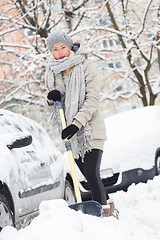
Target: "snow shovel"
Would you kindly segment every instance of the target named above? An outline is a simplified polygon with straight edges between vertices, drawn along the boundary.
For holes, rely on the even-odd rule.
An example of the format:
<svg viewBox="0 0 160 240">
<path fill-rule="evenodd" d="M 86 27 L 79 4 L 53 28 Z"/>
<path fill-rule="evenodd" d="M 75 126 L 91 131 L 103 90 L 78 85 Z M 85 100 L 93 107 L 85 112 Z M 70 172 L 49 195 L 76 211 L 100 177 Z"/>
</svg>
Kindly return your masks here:
<svg viewBox="0 0 160 240">
<path fill-rule="evenodd" d="M 72 152 L 71 144 L 69 140 L 66 137 L 65 142 L 65 146 L 67 151 L 69 162 L 70 165 L 73 182 L 76 199 L 77 203 L 69 206 L 70 208 L 75 210 L 78 211 L 80 210 L 81 211 L 85 214 L 87 214 L 99 217 L 104 217 L 104 213 L 101 204 L 95 201 L 86 201 L 82 202 L 79 186 L 77 177 L 76 173 L 75 164 Z M 65 129 L 66 127 L 66 123 L 64 115 L 63 107 L 62 106 L 62 102 L 58 101 L 56 101 L 56 103 L 58 107 L 62 125 L 62 129 Z"/>
</svg>

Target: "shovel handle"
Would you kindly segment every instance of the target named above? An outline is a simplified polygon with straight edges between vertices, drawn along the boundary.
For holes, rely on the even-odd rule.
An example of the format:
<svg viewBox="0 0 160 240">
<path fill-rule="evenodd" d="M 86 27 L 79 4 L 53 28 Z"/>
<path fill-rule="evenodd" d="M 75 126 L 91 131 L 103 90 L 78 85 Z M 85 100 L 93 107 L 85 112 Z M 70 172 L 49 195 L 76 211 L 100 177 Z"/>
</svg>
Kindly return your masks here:
<svg viewBox="0 0 160 240">
<path fill-rule="evenodd" d="M 70 166 L 71 170 L 72 177 L 73 181 L 74 188 L 77 202 L 78 203 L 82 202 L 81 195 L 80 193 L 78 181 L 76 173 L 75 164 L 72 152 L 71 145 L 70 141 L 66 138 L 65 141 L 65 145 L 67 152 Z M 66 127 L 66 123 L 64 115 L 64 112 L 62 106 L 62 102 L 56 102 L 57 106 L 58 104 L 59 112 L 60 116 L 62 125 L 62 129 L 65 129 Z"/>
</svg>

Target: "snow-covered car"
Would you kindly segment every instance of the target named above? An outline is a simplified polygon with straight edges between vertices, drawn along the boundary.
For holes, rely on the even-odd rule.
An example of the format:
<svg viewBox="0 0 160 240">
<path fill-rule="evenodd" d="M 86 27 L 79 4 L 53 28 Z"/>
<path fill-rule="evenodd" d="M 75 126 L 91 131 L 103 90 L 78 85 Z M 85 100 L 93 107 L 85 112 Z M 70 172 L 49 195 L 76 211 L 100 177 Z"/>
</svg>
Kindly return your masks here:
<svg viewBox="0 0 160 240">
<path fill-rule="evenodd" d="M 74 192 L 70 182 L 71 178 L 70 174 L 65 172 L 64 167 L 64 157 L 57 149 L 50 138 L 42 127 L 37 123 L 30 119 L 18 114 L 5 110 L 0 110 L 0 230 L 4 227 L 10 225 L 18 228 L 28 223 L 32 218 L 38 214 L 39 205 L 42 200 L 59 199 L 65 199 L 70 204 L 75 202 Z"/>
<path fill-rule="evenodd" d="M 105 120 L 107 135 L 107 140 L 105 144 L 102 160 L 101 169 L 101 177 L 103 181 L 105 188 L 110 194 L 119 190 L 126 190 L 132 183 L 147 182 L 148 179 L 153 179 L 156 174 L 157 176 L 160 172 L 160 106 L 149 106 L 120 113 L 107 117 Z M 82 176 L 78 171 L 78 177 L 80 181 L 80 185 L 82 196 L 84 200 L 90 199 L 90 193 L 88 185 L 86 180 Z"/>
</svg>

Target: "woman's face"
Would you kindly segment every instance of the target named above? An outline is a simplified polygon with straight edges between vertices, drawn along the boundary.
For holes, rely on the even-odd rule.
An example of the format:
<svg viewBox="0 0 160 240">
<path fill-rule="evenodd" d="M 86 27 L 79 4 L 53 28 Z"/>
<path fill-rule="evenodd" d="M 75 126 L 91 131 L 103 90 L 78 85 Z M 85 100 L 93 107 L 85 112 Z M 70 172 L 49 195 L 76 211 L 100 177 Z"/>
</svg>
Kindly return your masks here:
<svg viewBox="0 0 160 240">
<path fill-rule="evenodd" d="M 54 58 L 58 60 L 59 59 L 63 59 L 65 57 L 69 57 L 70 53 L 70 49 L 66 44 L 62 43 L 55 43 L 52 48 L 52 54 Z"/>
</svg>

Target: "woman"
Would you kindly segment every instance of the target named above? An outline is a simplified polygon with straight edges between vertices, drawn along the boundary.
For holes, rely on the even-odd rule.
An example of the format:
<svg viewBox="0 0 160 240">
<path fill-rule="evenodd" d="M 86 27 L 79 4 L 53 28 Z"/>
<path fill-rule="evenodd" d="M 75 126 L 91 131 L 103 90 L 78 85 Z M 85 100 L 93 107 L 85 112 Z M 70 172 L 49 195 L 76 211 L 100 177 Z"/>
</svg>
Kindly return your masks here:
<svg viewBox="0 0 160 240">
<path fill-rule="evenodd" d="M 106 139 L 105 125 L 99 109 L 100 97 L 100 80 L 96 73 L 96 68 L 91 61 L 87 60 L 87 53 L 79 43 L 73 43 L 73 41 L 64 31 L 53 31 L 47 39 L 47 46 L 52 55 L 46 70 L 46 86 L 48 90 L 47 100 L 48 104 L 52 109 L 52 113 L 51 120 L 54 126 L 54 130 L 58 130 L 61 135 L 62 139 L 67 138 L 71 140 L 73 154 L 76 163 L 82 173 L 86 178 L 90 187 L 93 200 L 99 202 L 102 206 L 105 216 L 114 216 L 115 208 L 114 203 L 105 192 L 99 173 L 104 143 Z M 56 101 L 62 101 L 61 92 L 65 92 L 64 110 L 67 123 L 67 127 L 62 131 L 61 124 L 57 105 L 53 103 Z"/>
</svg>

